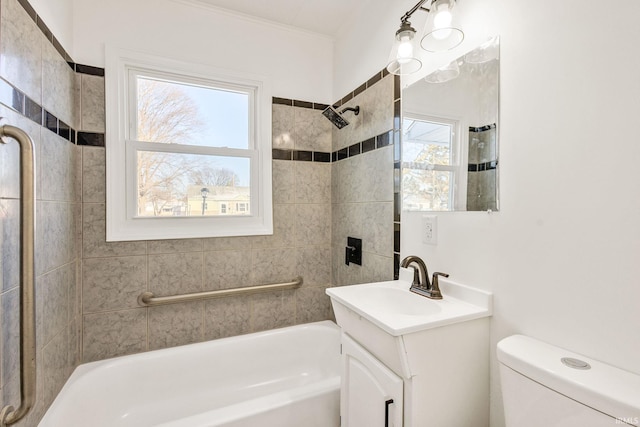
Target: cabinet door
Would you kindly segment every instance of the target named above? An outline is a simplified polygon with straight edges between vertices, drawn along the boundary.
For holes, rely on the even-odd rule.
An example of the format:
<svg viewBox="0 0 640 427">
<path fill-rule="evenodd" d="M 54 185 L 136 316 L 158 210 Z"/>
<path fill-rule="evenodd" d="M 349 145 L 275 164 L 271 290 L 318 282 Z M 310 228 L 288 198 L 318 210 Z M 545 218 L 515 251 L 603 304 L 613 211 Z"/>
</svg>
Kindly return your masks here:
<svg viewBox="0 0 640 427">
<path fill-rule="evenodd" d="M 403 380 L 347 335 L 343 334 L 342 339 L 343 365 L 341 391 L 341 413 L 342 427 L 403 427 Z"/>
</svg>

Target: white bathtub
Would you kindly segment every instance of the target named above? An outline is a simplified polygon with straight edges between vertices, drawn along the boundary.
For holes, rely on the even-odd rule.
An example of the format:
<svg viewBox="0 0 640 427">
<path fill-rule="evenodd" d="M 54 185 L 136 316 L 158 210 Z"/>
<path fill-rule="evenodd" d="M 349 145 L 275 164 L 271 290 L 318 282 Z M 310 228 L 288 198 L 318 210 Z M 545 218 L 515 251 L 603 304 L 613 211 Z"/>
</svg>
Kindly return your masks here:
<svg viewBox="0 0 640 427">
<path fill-rule="evenodd" d="M 127 356 L 81 365 L 73 373 L 40 423 L 39 427 L 206 427 L 220 426 L 231 427 L 339 427 L 340 349 L 339 328 L 330 320 L 235 337 Z"/>
</svg>

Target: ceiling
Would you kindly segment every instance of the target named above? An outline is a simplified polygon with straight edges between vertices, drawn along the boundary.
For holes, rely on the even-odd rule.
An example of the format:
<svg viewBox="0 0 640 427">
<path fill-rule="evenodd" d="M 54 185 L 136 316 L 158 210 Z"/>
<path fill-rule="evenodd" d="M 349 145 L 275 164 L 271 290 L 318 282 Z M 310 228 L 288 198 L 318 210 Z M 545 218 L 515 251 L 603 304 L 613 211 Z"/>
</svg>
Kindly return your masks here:
<svg viewBox="0 0 640 427">
<path fill-rule="evenodd" d="M 228 10 L 264 20 L 286 25 L 321 34 L 334 38 L 356 9 L 370 1 L 367 0 L 262 0 L 195 0 L 199 3 Z"/>
</svg>

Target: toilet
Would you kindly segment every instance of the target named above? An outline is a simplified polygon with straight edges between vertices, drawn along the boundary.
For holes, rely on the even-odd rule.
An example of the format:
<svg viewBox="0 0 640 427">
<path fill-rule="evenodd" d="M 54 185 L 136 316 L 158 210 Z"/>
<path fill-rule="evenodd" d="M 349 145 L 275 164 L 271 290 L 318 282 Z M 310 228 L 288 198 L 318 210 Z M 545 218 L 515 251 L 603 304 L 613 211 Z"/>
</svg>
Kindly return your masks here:
<svg viewBox="0 0 640 427">
<path fill-rule="evenodd" d="M 506 424 L 507 427 L 573 427 L 640 426 L 640 376 L 522 335 L 514 335 L 499 341 L 497 348 Z"/>
</svg>

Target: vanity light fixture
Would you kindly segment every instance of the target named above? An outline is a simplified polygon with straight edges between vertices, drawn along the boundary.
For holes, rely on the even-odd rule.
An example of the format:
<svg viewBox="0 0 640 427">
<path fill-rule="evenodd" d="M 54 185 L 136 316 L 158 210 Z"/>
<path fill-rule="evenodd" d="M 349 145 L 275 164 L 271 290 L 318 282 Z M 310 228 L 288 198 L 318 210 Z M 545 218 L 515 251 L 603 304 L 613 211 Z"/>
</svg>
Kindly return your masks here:
<svg viewBox="0 0 640 427">
<path fill-rule="evenodd" d="M 387 70 L 392 74 L 401 75 L 411 74 L 418 71 L 422 66 L 422 62 L 416 56 L 417 48 L 416 44 L 417 39 L 415 37 L 416 31 L 408 20 L 403 20 L 400 27 L 397 31 L 395 36 L 396 40 L 390 54 Z"/>
<path fill-rule="evenodd" d="M 421 42 L 422 49 L 431 52 L 438 52 L 450 50 L 461 44 L 464 38 L 464 33 L 456 24 L 452 10 L 457 0 L 433 0 L 431 7 L 425 26 L 424 35 Z"/>
<path fill-rule="evenodd" d="M 438 52 L 452 49 L 460 44 L 464 38 L 464 32 L 455 25 L 455 17 L 451 12 L 457 0 L 421 0 L 401 17 L 401 25 L 396 32 L 394 45 L 391 51 L 387 69 L 391 74 L 404 75 L 417 72 L 422 66 L 422 61 L 417 57 L 416 40 L 416 31 L 411 25 L 409 18 L 418 10 L 428 12 L 428 16 L 421 45 L 424 50 L 431 52 Z M 430 2 L 430 9 L 422 6 L 428 1 Z"/>
</svg>

